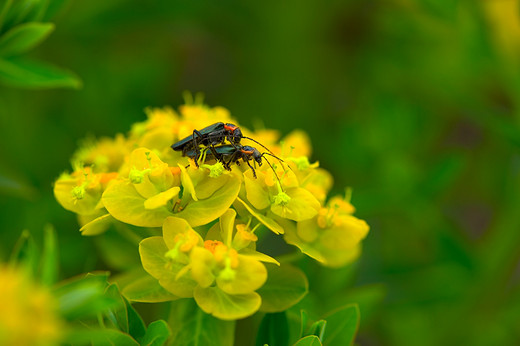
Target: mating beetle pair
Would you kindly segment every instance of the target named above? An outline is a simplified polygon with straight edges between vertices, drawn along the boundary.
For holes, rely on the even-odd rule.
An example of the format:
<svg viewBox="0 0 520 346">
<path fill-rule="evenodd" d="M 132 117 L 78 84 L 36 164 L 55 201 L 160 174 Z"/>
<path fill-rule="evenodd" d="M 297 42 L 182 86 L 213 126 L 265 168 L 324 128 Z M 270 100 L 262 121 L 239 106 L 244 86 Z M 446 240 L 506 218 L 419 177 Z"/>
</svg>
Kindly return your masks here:
<svg viewBox="0 0 520 346">
<path fill-rule="evenodd" d="M 226 169 L 231 170 L 230 165 L 233 163 L 239 164 L 240 159 L 247 163 L 256 179 L 256 174 L 255 170 L 249 161 L 254 159 L 261 167 L 262 163 L 262 158 L 264 158 L 274 171 L 275 170 L 264 155 L 270 155 L 282 162 L 284 161 L 271 153 L 270 150 L 260 143 L 251 138 L 243 136 L 240 128 L 233 124 L 220 122 L 199 130 L 194 130 L 192 135 L 187 137 L 172 145 L 172 149 L 176 151 L 182 151 L 182 155 L 194 159 L 196 166 L 201 155 L 200 145 L 205 146 L 204 151 L 206 159 L 214 159 L 222 163 Z M 255 148 L 250 146 L 244 146 L 239 143 L 243 139 L 248 139 L 257 143 L 270 152 L 261 153 Z M 230 144 L 224 144 L 227 139 Z"/>
</svg>

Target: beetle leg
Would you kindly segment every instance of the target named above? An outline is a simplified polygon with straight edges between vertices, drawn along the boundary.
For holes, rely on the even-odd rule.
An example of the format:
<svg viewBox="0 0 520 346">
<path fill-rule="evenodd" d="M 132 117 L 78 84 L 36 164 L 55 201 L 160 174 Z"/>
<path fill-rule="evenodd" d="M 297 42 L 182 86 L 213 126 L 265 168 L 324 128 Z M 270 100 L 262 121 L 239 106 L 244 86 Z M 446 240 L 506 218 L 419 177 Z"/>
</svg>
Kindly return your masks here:
<svg viewBox="0 0 520 346">
<path fill-rule="evenodd" d="M 243 159 L 251 169 L 253 174 L 253 177 L 256 179 L 257 178 L 255 170 L 251 164 L 250 165 L 249 158 L 245 157 Z"/>
<path fill-rule="evenodd" d="M 196 153 L 195 160 L 194 158 L 197 167 L 199 167 L 198 160 L 201 154 L 200 151 L 199 144 L 197 140 L 197 136 L 198 137 L 202 139 L 202 134 L 196 129 L 193 131 L 192 138 L 194 149 Z"/>
</svg>

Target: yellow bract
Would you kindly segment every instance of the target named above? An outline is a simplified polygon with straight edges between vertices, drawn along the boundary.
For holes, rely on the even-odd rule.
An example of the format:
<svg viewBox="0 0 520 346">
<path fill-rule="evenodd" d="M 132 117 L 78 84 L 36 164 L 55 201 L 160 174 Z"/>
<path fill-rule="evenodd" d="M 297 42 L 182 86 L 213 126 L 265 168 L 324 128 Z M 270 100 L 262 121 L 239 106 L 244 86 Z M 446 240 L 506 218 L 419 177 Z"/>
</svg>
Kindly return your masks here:
<svg viewBox="0 0 520 346">
<path fill-rule="evenodd" d="M 51 345 L 58 344 L 60 338 L 63 333 L 63 324 L 57 314 L 56 303 L 51 295 L 41 287 L 37 286 L 29 280 L 24 271 L 0 266 L 0 305 L 2 313 L 0 315 L 0 345 Z"/>
</svg>

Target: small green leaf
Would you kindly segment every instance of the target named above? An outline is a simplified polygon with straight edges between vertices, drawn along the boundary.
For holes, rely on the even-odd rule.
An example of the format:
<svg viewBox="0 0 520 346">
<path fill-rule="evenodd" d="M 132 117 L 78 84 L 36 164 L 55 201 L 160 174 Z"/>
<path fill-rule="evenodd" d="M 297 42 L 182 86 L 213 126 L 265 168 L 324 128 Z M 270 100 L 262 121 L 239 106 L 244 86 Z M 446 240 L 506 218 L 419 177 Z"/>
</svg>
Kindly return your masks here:
<svg viewBox="0 0 520 346">
<path fill-rule="evenodd" d="M 200 309 L 192 299 L 181 299 L 171 303 L 171 313 L 167 324 L 172 328 L 172 338 L 170 341 L 172 345 L 181 346 L 202 345 L 234 346 L 234 333 L 235 321 L 223 321 L 205 313 Z"/>
<path fill-rule="evenodd" d="M 116 306 L 112 307 L 105 313 L 108 319 L 112 322 L 113 326 L 126 333 L 128 333 L 129 329 L 128 315 L 126 307 L 125 302 L 120 294 L 118 287 L 114 284 L 110 284 L 105 291 L 105 295 L 110 298 L 118 302 Z"/>
<path fill-rule="evenodd" d="M 15 245 L 10 258 L 10 263 L 16 265 L 22 265 L 30 272 L 31 276 L 35 275 L 38 269 L 39 259 L 39 252 L 34 240 L 29 231 L 24 230 Z"/>
<path fill-rule="evenodd" d="M 77 89 L 81 87 L 81 82 L 79 78 L 71 72 L 46 63 L 20 58 L 0 59 L 0 82 L 7 85 L 18 87 L 35 89 L 56 88 L 72 88 Z"/>
<path fill-rule="evenodd" d="M 32 49 L 45 40 L 54 29 L 54 24 L 50 23 L 45 23 L 31 22 L 18 25 L 0 37 L 0 56 L 7 57 L 22 54 Z"/>
<path fill-rule="evenodd" d="M 294 344 L 294 346 L 321 346 L 322 344 L 320 340 L 317 336 L 313 335 L 309 336 L 307 336 L 301 339 Z"/>
<path fill-rule="evenodd" d="M 41 262 L 41 282 L 45 285 L 50 285 L 54 284 L 57 280 L 58 272 L 58 250 L 56 237 L 56 233 L 53 227 L 49 224 L 44 227 L 44 245 L 42 257 Z"/>
<path fill-rule="evenodd" d="M 64 340 L 64 344 L 83 345 L 87 344 L 90 345 L 102 346 L 115 345 L 123 345 L 127 346 L 140 345 L 129 335 L 117 330 L 104 328 L 104 329 L 84 328 L 80 329 L 67 330 Z"/>
<path fill-rule="evenodd" d="M 319 320 L 312 324 L 309 328 L 305 335 L 313 335 L 317 336 L 320 340 L 323 340 L 323 338 L 325 331 L 327 323 L 327 321 L 323 320 Z"/>
<path fill-rule="evenodd" d="M 358 304 L 349 304 L 330 313 L 323 317 L 327 322 L 327 331 L 323 340 L 323 345 L 351 345 L 353 342 L 359 326 L 359 317 L 360 319 Z"/>
<path fill-rule="evenodd" d="M 146 328 L 143 320 L 133 306 L 124 298 L 123 298 L 125 305 L 127 313 L 128 325 L 128 332 L 134 339 L 139 340 L 144 337 L 146 332 Z"/>
<path fill-rule="evenodd" d="M 128 285 L 124 288 L 122 292 L 125 297 L 131 301 L 151 303 L 171 301 L 175 300 L 180 298 L 169 292 L 160 285 L 158 280 L 148 275 Z"/>
<path fill-rule="evenodd" d="M 289 327 L 287 319 L 285 312 L 280 313 L 269 313 L 264 316 L 260 325 L 257 335 L 256 342 L 256 346 L 261 346 L 267 344 L 270 346 L 285 346 L 289 344 Z"/>
<path fill-rule="evenodd" d="M 168 325 L 164 320 L 158 320 L 153 322 L 149 325 L 143 338 L 141 342 L 141 346 L 159 346 L 164 345 L 170 336 L 171 335 L 171 331 Z"/>
<path fill-rule="evenodd" d="M 300 334 L 300 338 L 304 337 L 306 335 L 305 333 L 307 329 L 308 318 L 308 314 L 306 310 L 301 310 L 300 313 L 301 317 Z"/>
<path fill-rule="evenodd" d="M 257 291 L 262 297 L 262 305 L 260 310 L 266 312 L 278 312 L 286 310 L 300 301 L 308 293 L 308 282 L 304 273 L 299 269 L 288 264 L 283 264 L 279 267 L 271 264 L 266 264 L 268 271 L 268 278 L 266 283 Z"/>
</svg>

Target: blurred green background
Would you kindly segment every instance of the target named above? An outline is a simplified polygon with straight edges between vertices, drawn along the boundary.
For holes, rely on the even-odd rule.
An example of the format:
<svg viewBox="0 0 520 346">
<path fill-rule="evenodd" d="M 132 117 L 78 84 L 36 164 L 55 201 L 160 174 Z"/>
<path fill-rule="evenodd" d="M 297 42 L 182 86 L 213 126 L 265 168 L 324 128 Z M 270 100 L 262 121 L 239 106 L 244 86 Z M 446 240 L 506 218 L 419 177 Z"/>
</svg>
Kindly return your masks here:
<svg viewBox="0 0 520 346">
<path fill-rule="evenodd" d="M 74 71 L 84 83 L 81 89 L 27 90 L 0 85 L 0 257 L 6 259 L 22 229 L 29 229 L 39 237 L 45 224 L 51 222 L 59 232 L 63 278 L 100 267 L 92 238 L 81 238 L 74 215 L 62 209 L 52 196 L 52 183 L 68 166 L 79 139 L 89 136 L 109 136 L 129 130 L 131 123 L 144 120 L 144 107 L 182 104 L 182 91 L 204 92 L 206 104 L 226 106 L 243 126 L 250 127 L 260 122 L 285 134 L 298 127 L 310 134 L 314 148 L 313 158 L 335 176 L 335 193 L 342 193 L 345 186 L 352 186 L 357 215 L 372 225 L 350 287 L 382 287 L 385 294 L 381 302 L 361 310 L 362 320 L 357 342 L 361 345 L 507 345 L 520 342 L 519 314 L 520 310 L 520 152 L 520 12 L 517 0 L 472 1 L 454 0 L 326 1 L 159 1 L 137 2 L 113 1 L 62 1 L 65 5 L 52 20 L 57 28 L 47 40 L 27 55 Z M 328 275 L 344 275 L 344 271 L 330 271 Z"/>
</svg>

